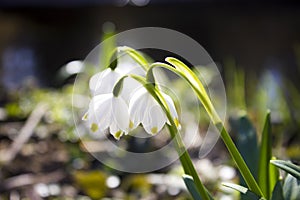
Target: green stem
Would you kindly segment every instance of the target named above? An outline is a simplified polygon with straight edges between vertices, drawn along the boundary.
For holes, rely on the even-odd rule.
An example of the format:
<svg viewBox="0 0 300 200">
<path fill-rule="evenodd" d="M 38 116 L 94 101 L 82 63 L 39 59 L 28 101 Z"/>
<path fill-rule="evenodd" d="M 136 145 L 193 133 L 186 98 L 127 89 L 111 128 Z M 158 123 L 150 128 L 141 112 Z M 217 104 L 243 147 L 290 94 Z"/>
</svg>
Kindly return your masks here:
<svg viewBox="0 0 300 200">
<path fill-rule="evenodd" d="M 171 125 L 168 126 L 169 131 L 172 138 L 175 142 L 175 148 L 179 156 L 179 158 L 185 173 L 193 177 L 196 186 L 201 196 L 204 200 L 210 200 L 210 198 L 204 186 L 199 177 L 197 172 L 187 151 L 185 147 L 176 125 L 168 107 L 168 106 L 159 90 L 156 89 L 154 85 L 150 84 L 146 86 L 147 89 L 160 105 L 162 106 Z"/>
<path fill-rule="evenodd" d="M 128 76 L 141 83 L 160 105 L 164 111 L 170 123 L 168 127 L 171 137 L 175 143 L 175 148 L 179 156 L 179 158 L 185 173 L 193 177 L 195 184 L 200 195 L 204 200 L 210 200 L 208 193 L 205 188 L 200 179 L 196 170 L 186 149 L 183 142 L 178 129 L 174 120 L 171 114 L 169 107 L 160 91 L 156 88 L 154 84 L 150 83 L 149 84 L 145 78 L 138 75 L 131 74 L 131 75 Z M 122 81 L 123 79 L 129 77 L 125 76 L 120 79 Z"/>
<path fill-rule="evenodd" d="M 164 111 L 170 123 L 168 126 L 169 131 L 172 138 L 175 143 L 175 148 L 179 156 L 179 158 L 185 173 L 193 177 L 196 186 L 199 193 L 204 200 L 210 200 L 210 198 L 204 186 L 201 181 L 195 168 L 194 167 L 190 157 L 185 147 L 181 137 L 179 133 L 178 129 L 169 109 L 168 105 L 160 92 L 152 83 L 148 83 L 144 77 L 141 77 L 137 75 L 131 75 L 129 76 L 141 83 L 154 98 L 160 105 Z"/>
<path fill-rule="evenodd" d="M 149 92 L 156 100 L 161 106 L 164 110 L 171 125 L 167 125 L 172 138 L 175 142 L 175 147 L 179 157 L 181 163 L 185 173 L 188 175 L 192 176 L 198 191 L 199 191 L 201 197 L 205 200 L 210 200 L 208 193 L 205 188 L 200 179 L 197 172 L 187 151 L 182 140 L 175 122 L 173 118 L 170 113 L 170 111 L 166 102 L 160 91 L 156 89 L 155 85 L 153 83 L 155 82 L 152 70 L 153 67 L 149 67 L 152 69 L 149 69 L 148 62 L 137 52 L 133 49 L 127 47 L 123 47 L 122 50 L 125 51 L 138 62 L 140 63 L 143 68 L 147 71 L 147 80 L 142 77 L 134 75 L 129 76 L 133 78 L 141 83 Z M 117 88 L 115 93 L 118 93 L 118 86 Z M 122 83 L 123 79 L 127 77 L 122 78 L 121 81 Z"/>
<path fill-rule="evenodd" d="M 204 88 L 202 84 L 193 71 L 188 68 L 188 67 L 178 60 L 170 57 L 167 61 L 171 62 L 176 68 L 164 63 L 153 63 L 150 67 L 149 71 L 156 67 L 162 67 L 167 69 L 175 73 L 183 78 L 191 87 L 194 91 L 196 95 L 205 108 L 211 119 L 215 125 L 218 129 L 225 144 L 231 156 L 235 162 L 240 172 L 244 178 L 250 190 L 263 197 L 264 196 L 256 181 L 252 175 L 249 169 L 230 136 L 224 127 L 223 123 L 219 117 Z"/>
<path fill-rule="evenodd" d="M 226 146 L 231 156 L 237 165 L 238 168 L 246 183 L 251 191 L 263 197 L 265 197 L 264 196 L 256 181 L 252 175 L 248 167 L 238 150 L 232 139 L 226 130 L 223 124 L 221 123 L 217 123 L 216 126 L 217 127 Z"/>
<path fill-rule="evenodd" d="M 175 148 L 179 156 L 180 156 L 179 159 L 184 170 L 184 173 L 188 175 L 192 176 L 198 191 L 201 196 L 204 200 L 210 200 L 210 198 L 203 184 L 200 179 L 196 170 L 188 153 L 184 145 L 180 136 L 180 134 L 178 134 L 178 130 L 172 126 L 168 126 L 168 128 L 172 138 L 174 139 L 175 143 Z"/>
<path fill-rule="evenodd" d="M 204 106 L 207 112 L 218 129 L 225 144 L 231 156 L 235 162 L 240 172 L 244 178 L 250 190 L 263 197 L 264 196 L 256 181 L 252 175 L 249 169 L 230 136 L 226 130 L 215 109 L 201 82 L 194 73 L 185 65 L 180 61 L 176 59 L 172 58 L 167 58 L 166 60 L 174 65 L 175 67 L 169 65 L 164 63 L 153 63 L 148 70 L 148 73 L 152 73 L 153 68 L 158 67 L 163 67 L 177 74 L 186 80 L 192 88 L 201 102 Z M 175 138 L 175 144 L 177 152 L 180 156 L 180 160 L 186 174 L 191 175 L 193 178 L 197 187 L 197 188 L 203 199 L 209 199 L 208 193 L 206 192 L 205 188 L 200 180 L 189 155 L 186 150 L 178 132 L 176 125 L 173 120 L 168 107 L 164 99 L 159 91 L 155 89 L 154 85 L 149 83 L 143 78 L 132 75 L 130 76 L 142 83 L 145 87 L 156 100 L 160 104 L 164 110 L 171 124 L 169 128 L 172 138 Z"/>
<path fill-rule="evenodd" d="M 143 57 L 141 53 L 140 53 L 134 49 L 126 46 L 122 46 L 124 47 L 118 47 L 118 50 L 122 51 L 126 53 L 130 56 L 138 63 L 139 63 L 142 68 L 146 71 L 148 70 L 149 66 L 148 61 Z"/>
</svg>

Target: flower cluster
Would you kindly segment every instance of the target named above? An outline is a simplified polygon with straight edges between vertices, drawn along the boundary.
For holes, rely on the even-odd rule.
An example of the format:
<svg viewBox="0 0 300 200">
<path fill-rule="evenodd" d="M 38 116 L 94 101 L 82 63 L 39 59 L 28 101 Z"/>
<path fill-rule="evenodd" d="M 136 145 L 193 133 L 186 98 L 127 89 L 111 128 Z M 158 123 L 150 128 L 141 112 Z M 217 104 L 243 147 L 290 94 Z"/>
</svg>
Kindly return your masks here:
<svg viewBox="0 0 300 200">
<path fill-rule="evenodd" d="M 163 127 L 165 123 L 169 123 L 166 115 L 161 107 L 148 91 L 144 88 L 142 84 L 131 78 L 122 79 L 127 75 L 135 74 L 144 77 L 146 76 L 146 71 L 127 54 L 119 56 L 117 65 L 114 69 L 108 68 L 92 76 L 89 83 L 89 87 L 92 95 L 88 111 L 84 118 L 86 120 L 91 131 L 95 133 L 102 133 L 108 129 L 111 134 L 118 140 L 123 134 L 127 134 L 141 124 L 147 133 L 152 134 L 158 133 Z M 162 94 L 169 108 L 174 121 L 178 122 L 178 116 L 173 102 L 170 96 L 162 92 Z M 124 82 L 122 82 L 119 94 L 114 94 L 114 89 L 121 79 Z"/>
</svg>

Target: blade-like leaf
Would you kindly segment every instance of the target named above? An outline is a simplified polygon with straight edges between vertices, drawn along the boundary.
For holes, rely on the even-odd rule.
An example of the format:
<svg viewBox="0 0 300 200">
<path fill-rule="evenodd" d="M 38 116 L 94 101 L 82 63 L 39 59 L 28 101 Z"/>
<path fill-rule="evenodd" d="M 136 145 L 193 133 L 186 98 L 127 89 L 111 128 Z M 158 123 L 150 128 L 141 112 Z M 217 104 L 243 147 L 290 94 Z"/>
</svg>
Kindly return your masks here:
<svg viewBox="0 0 300 200">
<path fill-rule="evenodd" d="M 245 92 L 245 71 L 241 68 L 237 66 L 236 62 L 233 58 L 229 57 L 224 61 L 224 66 L 225 70 L 224 70 L 226 82 L 226 87 L 227 91 L 226 91 L 229 102 L 233 107 L 245 110 L 247 109 L 245 97 L 246 99 Z"/>
<path fill-rule="evenodd" d="M 115 51 L 114 50 L 116 47 L 116 39 L 114 35 L 115 35 L 114 30 L 109 30 L 109 31 L 103 34 L 100 52 L 99 59 L 99 66 L 106 68 L 110 65 L 112 60 L 111 59 L 111 53 Z M 113 63 L 116 64 L 116 62 Z"/>
<path fill-rule="evenodd" d="M 245 198 L 243 199 L 253 200 L 257 200 L 262 199 L 262 198 L 258 196 L 254 193 L 252 192 L 247 188 L 240 185 L 235 184 L 231 183 L 222 183 L 223 186 L 233 189 L 241 193 L 241 195 Z"/>
<path fill-rule="evenodd" d="M 283 187 L 283 193 L 284 199 L 292 200 L 296 200 L 300 199 L 300 180 L 298 180 L 294 177 L 291 175 L 289 173 L 285 179 Z"/>
<path fill-rule="evenodd" d="M 194 181 L 193 177 L 189 175 L 185 174 L 184 173 L 183 178 L 185 183 L 189 191 L 190 192 L 194 199 L 198 199 L 200 196 L 200 199 L 202 199 L 204 198 L 201 198 L 201 194 L 198 193 L 198 190 L 195 182 Z M 209 199 L 212 200 L 214 199 L 212 195 L 208 192 L 206 188 L 205 187 L 206 195 L 207 193 Z"/>
<path fill-rule="evenodd" d="M 183 179 L 185 183 L 188 190 L 192 196 L 194 200 L 202 200 L 202 199 L 199 193 L 198 192 L 197 188 L 194 182 L 192 177 L 188 175 L 183 175 Z"/>
<path fill-rule="evenodd" d="M 232 132 L 234 132 L 236 136 L 237 147 L 239 151 L 244 159 L 254 177 L 257 177 L 258 162 L 259 150 L 258 151 L 257 137 L 256 130 L 247 116 L 245 112 L 241 112 L 236 118 L 230 118 L 229 121 L 231 128 Z M 241 174 L 239 174 L 239 178 L 240 180 L 239 184 L 243 186 L 246 186 L 245 180 Z M 241 196 L 241 200 L 243 200 L 247 197 Z"/>
<path fill-rule="evenodd" d="M 279 169 L 273 165 L 270 164 L 269 167 L 269 181 L 270 181 L 269 183 L 270 193 L 274 194 L 273 193 L 272 191 L 276 190 L 275 189 L 276 184 L 279 182 Z M 277 158 L 273 157 L 272 156 L 271 160 L 275 160 Z"/>
<path fill-rule="evenodd" d="M 263 130 L 262 135 L 260 149 L 259 163 L 258 174 L 258 183 L 262 190 L 262 191 L 268 200 L 271 194 L 270 187 L 270 179 L 269 168 L 270 170 L 269 164 L 271 157 L 272 146 L 271 137 L 271 126 L 270 115 L 270 111 L 268 111 L 266 116 Z"/>
<path fill-rule="evenodd" d="M 299 180 L 300 180 L 300 167 L 288 161 L 280 160 L 271 160 L 270 162 L 277 167 L 285 171 L 293 176 Z"/>
<path fill-rule="evenodd" d="M 282 185 L 281 181 L 277 181 L 277 182 L 272 193 L 272 195 L 271 200 L 284 200 L 283 193 Z"/>
</svg>

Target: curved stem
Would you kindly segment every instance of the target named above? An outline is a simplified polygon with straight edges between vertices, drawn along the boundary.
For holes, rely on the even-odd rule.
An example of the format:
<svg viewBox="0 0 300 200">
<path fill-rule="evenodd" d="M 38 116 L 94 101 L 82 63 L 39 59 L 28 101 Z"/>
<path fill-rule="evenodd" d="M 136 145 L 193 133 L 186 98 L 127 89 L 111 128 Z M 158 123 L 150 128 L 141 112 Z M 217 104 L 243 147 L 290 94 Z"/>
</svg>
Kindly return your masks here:
<svg viewBox="0 0 300 200">
<path fill-rule="evenodd" d="M 145 71 L 147 71 L 149 67 L 148 61 L 137 51 L 135 49 L 125 46 L 121 47 L 118 47 L 118 50 L 123 51 L 126 53 L 131 57 L 137 62 L 138 62 Z"/>
<path fill-rule="evenodd" d="M 199 193 L 204 200 L 210 200 L 208 193 L 205 188 L 199 177 L 197 172 L 187 151 L 185 147 L 174 120 L 170 113 L 169 109 L 163 97 L 159 91 L 154 88 L 155 93 L 153 96 L 162 107 L 164 110 L 171 125 L 167 125 L 172 138 L 174 139 L 175 143 L 175 147 L 177 152 L 179 156 L 180 161 L 183 167 L 185 174 L 187 174 L 193 177 L 196 186 L 199 192 Z M 152 84 L 150 87 L 154 87 Z"/>
<path fill-rule="evenodd" d="M 208 114 L 214 123 L 215 124 L 221 122 L 222 122 L 214 108 L 214 107 L 209 99 L 209 98 L 204 89 L 204 88 L 199 80 L 193 80 L 196 79 L 196 75 L 192 73 L 192 77 L 188 77 L 187 74 L 187 73 L 191 74 L 192 71 L 187 71 L 189 70 L 183 71 L 179 70 L 168 64 L 159 62 L 157 62 L 152 64 L 151 63 L 149 70 L 147 71 L 150 71 L 157 67 L 161 67 L 167 69 L 172 72 L 176 74 L 182 78 L 191 86 L 193 90 L 196 94 L 200 101 L 202 103 Z M 199 90 L 199 87 L 201 87 L 201 90 Z"/>
<path fill-rule="evenodd" d="M 185 174 L 192 176 L 198 191 L 201 197 L 206 200 L 209 200 L 210 198 L 202 182 L 201 181 L 195 168 L 190 157 L 190 156 L 185 148 L 181 138 L 180 135 L 181 134 L 175 133 L 178 131 L 171 128 L 173 127 L 168 125 L 168 129 L 172 137 L 173 139 L 174 137 L 176 149 L 179 156 L 179 159 L 184 170 Z"/>
<path fill-rule="evenodd" d="M 172 126 L 168 126 L 169 131 L 172 137 L 175 141 L 175 146 L 181 163 L 184 169 L 185 173 L 192 176 L 194 180 L 196 186 L 199 192 L 203 199 L 208 200 L 210 199 L 208 194 L 203 184 L 200 179 L 196 170 L 186 149 L 183 142 L 176 125 L 173 118 L 170 113 L 168 106 L 159 90 L 155 89 L 152 84 L 148 86 L 153 87 L 152 90 L 156 92 L 152 95 L 162 107 L 164 110 L 171 125 Z M 151 89 L 148 89 L 148 91 L 151 90 Z"/>
<path fill-rule="evenodd" d="M 113 49 L 110 55 L 111 56 L 108 56 L 110 61 L 113 59 L 117 59 L 124 55 L 118 55 L 118 52 L 122 51 L 125 54 L 127 54 L 132 58 L 146 71 L 148 70 L 149 66 L 149 65 L 146 59 L 138 52 L 134 49 L 126 46 L 121 46 L 123 47 L 117 47 Z M 111 67 L 110 66 L 112 63 L 111 61 L 110 63 L 107 67 Z M 116 65 L 115 67 L 117 67 Z"/>
<path fill-rule="evenodd" d="M 197 172 L 185 147 L 181 137 L 178 130 L 177 126 L 172 116 L 167 103 L 166 102 L 163 96 L 157 88 L 151 83 L 147 82 L 146 78 L 136 75 L 131 74 L 130 77 L 136 80 L 141 83 L 154 98 L 160 105 L 164 111 L 170 123 L 170 125 L 168 125 L 168 129 L 172 138 L 175 142 L 174 142 L 176 150 L 185 173 L 193 177 L 196 186 L 198 190 L 201 197 L 205 200 L 210 200 L 208 193 L 205 188 L 199 177 Z"/>
<path fill-rule="evenodd" d="M 203 105 L 210 117 L 214 124 L 218 129 L 220 133 L 221 137 L 225 144 L 232 158 L 235 162 L 241 174 L 244 178 L 250 190 L 259 195 L 265 197 L 245 162 L 224 126 L 215 109 L 201 82 L 197 77 L 192 70 L 191 70 L 185 65 L 180 61 L 174 58 L 169 58 L 166 60 L 176 67 L 174 67 L 165 63 L 152 63 L 148 69 L 148 73 L 152 73 L 152 70 L 156 67 L 162 67 L 169 70 L 183 78 L 191 87 L 200 101 Z M 188 154 L 185 149 L 181 139 L 178 139 L 179 136 L 177 128 L 176 131 L 172 129 L 169 129 L 173 138 L 175 135 L 176 147 L 177 151 L 180 156 L 182 152 L 182 156 L 180 159 L 186 173 L 193 176 L 195 182 L 201 195 L 206 199 L 208 195 L 202 183 L 199 178 L 195 169 Z M 174 120 L 173 120 L 168 107 L 162 96 L 158 90 L 156 90 L 153 84 L 148 84 L 145 79 L 141 80 L 141 77 L 133 77 L 143 84 L 149 92 L 157 101 L 162 107 L 164 109 L 171 124 L 170 128 L 171 127 L 176 127 Z"/>
<path fill-rule="evenodd" d="M 261 190 L 245 162 L 224 126 L 208 96 L 202 84 L 193 71 L 189 69 L 186 65 L 174 58 L 170 58 L 166 60 L 176 66 L 174 67 L 165 63 L 154 63 L 150 66 L 149 70 L 153 70 L 153 68 L 158 67 L 162 67 L 167 69 L 178 75 L 184 79 L 191 87 L 200 101 L 203 105 L 214 124 L 218 129 L 220 133 L 221 137 L 225 144 L 232 158 L 235 162 L 241 174 L 244 178 L 250 190 L 259 195 L 263 197 L 264 196 Z"/>
</svg>

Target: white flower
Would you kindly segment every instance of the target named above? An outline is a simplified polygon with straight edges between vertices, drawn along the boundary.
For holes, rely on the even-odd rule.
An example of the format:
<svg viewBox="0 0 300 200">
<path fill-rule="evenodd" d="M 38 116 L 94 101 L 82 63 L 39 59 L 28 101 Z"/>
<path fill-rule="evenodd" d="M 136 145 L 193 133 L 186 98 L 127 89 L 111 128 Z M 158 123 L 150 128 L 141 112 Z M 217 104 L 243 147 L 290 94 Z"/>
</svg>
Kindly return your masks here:
<svg viewBox="0 0 300 200">
<path fill-rule="evenodd" d="M 159 132 L 163 127 L 165 123 L 169 123 L 166 115 L 159 104 L 157 102 L 146 89 L 142 87 L 137 90 L 133 95 L 130 101 L 129 105 L 130 125 L 130 129 L 134 129 L 141 123 L 148 134 L 155 134 Z M 170 110 L 172 116 L 176 124 L 178 125 L 178 116 L 173 102 L 170 96 L 164 93 L 162 94 L 166 101 Z"/>
<path fill-rule="evenodd" d="M 84 118 L 88 121 L 88 125 L 92 132 L 98 132 L 102 133 L 109 128 L 110 133 L 118 140 L 124 133 L 128 135 L 129 127 L 129 120 L 128 107 L 125 101 L 120 97 L 116 97 L 111 93 L 109 94 L 103 94 L 94 96 L 91 101 L 89 105 L 89 109 L 87 114 Z"/>
<path fill-rule="evenodd" d="M 119 94 L 113 94 L 113 91 L 116 84 L 122 77 L 128 74 L 133 74 L 143 76 L 147 75 L 144 69 L 128 55 L 122 56 L 118 58 L 118 63 L 115 69 L 108 68 L 92 76 L 89 82 L 89 86 L 92 94 L 92 99 L 89 105 L 88 111 L 84 118 L 88 120 L 88 126 L 93 133 L 102 133 L 108 129 L 111 134 L 118 140 L 123 134 L 128 134 L 129 130 L 135 128 L 141 123 L 148 134 L 155 134 L 159 132 L 167 122 L 170 124 L 168 119 L 162 108 L 145 88 L 140 86 L 140 83 L 131 78 L 127 78 L 123 79 L 122 89 Z M 170 110 L 171 116 L 178 127 L 178 116 L 173 101 L 169 95 L 162 93 Z"/>
<path fill-rule="evenodd" d="M 123 74 L 121 74 L 115 70 L 110 70 L 112 69 L 108 68 L 92 76 L 89 82 L 89 86 L 92 94 L 94 96 L 101 94 L 107 94 L 112 92 L 114 85 L 117 81 L 122 75 Z"/>
<path fill-rule="evenodd" d="M 130 56 L 126 55 L 121 55 L 118 59 L 118 63 L 116 68 L 113 70 L 109 68 L 106 69 L 92 76 L 89 82 L 89 86 L 92 94 L 93 96 L 101 94 L 106 94 L 111 93 L 116 82 L 123 76 L 127 74 L 133 74 L 145 76 L 145 72 Z M 124 87 L 122 91 L 121 95 L 127 102 L 129 99 L 132 91 L 138 87 L 139 85 L 135 80 L 129 79 L 125 79 L 123 85 Z"/>
</svg>

